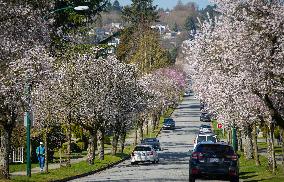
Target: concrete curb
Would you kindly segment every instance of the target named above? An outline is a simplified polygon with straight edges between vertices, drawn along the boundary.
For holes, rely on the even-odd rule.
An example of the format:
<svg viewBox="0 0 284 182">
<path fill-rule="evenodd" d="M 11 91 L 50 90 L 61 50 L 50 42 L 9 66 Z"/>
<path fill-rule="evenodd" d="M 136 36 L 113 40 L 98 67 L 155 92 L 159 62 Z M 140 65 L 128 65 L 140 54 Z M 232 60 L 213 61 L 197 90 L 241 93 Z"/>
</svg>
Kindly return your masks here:
<svg viewBox="0 0 284 182">
<path fill-rule="evenodd" d="M 114 163 L 108 165 L 108 166 L 92 171 L 78 175 L 69 177 L 63 179 L 57 180 L 53 180 L 49 182 L 64 182 L 72 180 L 79 178 L 89 176 L 87 175 L 92 175 L 96 173 L 100 172 L 113 167 L 116 165 L 117 165 L 129 159 L 130 159 L 130 155 L 128 155 L 128 156 Z"/>
</svg>

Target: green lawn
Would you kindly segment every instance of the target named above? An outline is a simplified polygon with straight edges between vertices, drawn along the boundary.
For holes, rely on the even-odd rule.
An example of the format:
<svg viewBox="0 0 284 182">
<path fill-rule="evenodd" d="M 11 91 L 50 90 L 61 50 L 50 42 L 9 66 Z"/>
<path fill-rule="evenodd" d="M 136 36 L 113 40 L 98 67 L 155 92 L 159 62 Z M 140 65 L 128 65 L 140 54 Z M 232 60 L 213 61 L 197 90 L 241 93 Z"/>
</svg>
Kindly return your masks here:
<svg viewBox="0 0 284 182">
<path fill-rule="evenodd" d="M 10 173 L 20 171 L 25 171 L 26 169 L 26 163 L 20 164 L 18 164 L 14 163 L 16 164 L 11 164 L 9 165 L 9 169 Z M 30 167 L 34 168 L 39 166 L 39 164 L 38 163 L 34 163 L 30 165 L 32 166 Z"/>
<path fill-rule="evenodd" d="M 255 182 L 258 181 L 271 181 L 280 182 L 284 181 L 284 177 L 283 168 L 282 166 L 278 166 L 277 170 L 275 175 L 270 172 L 267 167 L 267 158 L 263 156 L 260 156 L 260 158 L 261 166 L 256 166 L 254 160 L 246 160 L 243 155 L 242 155 L 240 159 L 240 179 L 244 180 L 245 181 Z"/>
<path fill-rule="evenodd" d="M 120 160 L 128 155 L 128 153 L 123 153 L 125 154 L 118 154 L 114 156 L 110 155 L 105 155 L 105 160 L 101 161 L 97 159 L 95 161 L 95 165 L 90 165 L 88 164 L 84 161 L 74 164 L 73 163 L 71 167 L 63 167 L 58 169 L 52 170 L 47 174 L 46 173 L 42 173 L 32 174 L 31 178 L 24 176 L 14 176 L 12 177 L 12 181 L 17 181 L 21 182 L 28 181 L 50 181 L 62 179 L 69 177 L 78 175 L 90 172 L 107 166 L 112 163 L 114 163 Z M 125 151 L 130 152 L 130 148 Z"/>
<path fill-rule="evenodd" d="M 282 154 L 282 150 L 281 146 L 275 145 L 274 144 L 275 154 Z M 258 142 L 258 148 L 261 149 L 266 149 L 267 147 L 267 143 L 265 142 Z"/>
</svg>

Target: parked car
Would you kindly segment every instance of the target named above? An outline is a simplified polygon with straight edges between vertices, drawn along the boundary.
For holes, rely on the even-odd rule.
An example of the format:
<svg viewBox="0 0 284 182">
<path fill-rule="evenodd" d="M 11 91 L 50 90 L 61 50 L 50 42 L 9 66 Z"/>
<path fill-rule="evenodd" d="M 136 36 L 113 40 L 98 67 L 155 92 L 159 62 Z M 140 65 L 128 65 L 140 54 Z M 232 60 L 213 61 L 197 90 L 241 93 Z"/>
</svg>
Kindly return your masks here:
<svg viewBox="0 0 284 182">
<path fill-rule="evenodd" d="M 216 143 L 200 142 L 193 151 L 190 151 L 189 170 L 189 181 L 194 182 L 196 178 L 222 179 L 229 180 L 232 182 L 239 182 L 239 164 L 238 155 L 234 151 L 232 147 L 226 143 Z"/>
<path fill-rule="evenodd" d="M 137 145 L 131 155 L 131 164 L 135 164 L 139 162 L 147 162 L 158 163 L 159 161 L 158 153 L 157 153 L 151 145 Z"/>
<path fill-rule="evenodd" d="M 201 142 L 210 142 L 214 143 L 218 141 L 217 135 L 213 133 L 199 133 L 196 137 L 194 141 L 194 148 L 196 148 L 197 144 Z"/>
<path fill-rule="evenodd" d="M 211 119 L 209 113 L 205 112 L 202 112 L 200 116 L 200 121 L 205 122 L 211 122 Z"/>
<path fill-rule="evenodd" d="M 185 91 L 184 96 L 185 97 L 190 96 L 190 91 Z"/>
<path fill-rule="evenodd" d="M 156 138 L 146 138 L 142 140 L 141 143 L 142 144 L 146 145 L 150 145 L 157 151 L 161 150 L 160 143 L 158 139 Z"/>
<path fill-rule="evenodd" d="M 163 129 L 175 129 L 175 121 L 171 118 L 165 118 L 163 124 Z"/>
<path fill-rule="evenodd" d="M 199 132 L 204 133 L 212 133 L 212 129 L 210 125 L 208 125 L 202 124 L 200 127 Z"/>
</svg>

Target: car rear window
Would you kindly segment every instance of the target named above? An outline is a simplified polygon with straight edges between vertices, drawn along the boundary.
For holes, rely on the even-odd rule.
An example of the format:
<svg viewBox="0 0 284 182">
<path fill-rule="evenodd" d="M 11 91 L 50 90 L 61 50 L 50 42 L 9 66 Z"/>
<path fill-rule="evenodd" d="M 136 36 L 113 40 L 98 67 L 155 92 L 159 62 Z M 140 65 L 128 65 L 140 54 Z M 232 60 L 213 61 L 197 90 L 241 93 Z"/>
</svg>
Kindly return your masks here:
<svg viewBox="0 0 284 182">
<path fill-rule="evenodd" d="M 217 142 L 216 141 L 216 137 L 212 136 L 207 136 L 207 141 Z"/>
<path fill-rule="evenodd" d="M 143 142 L 154 142 L 158 140 L 154 139 L 150 138 L 152 139 L 144 139 Z"/>
<path fill-rule="evenodd" d="M 201 125 L 201 128 L 211 128 L 211 126 L 207 125 Z"/>
<path fill-rule="evenodd" d="M 211 144 L 201 144 L 197 146 L 196 151 L 197 152 L 211 152 L 221 154 L 230 155 L 234 154 L 233 148 L 232 147 L 227 145 Z"/>
<path fill-rule="evenodd" d="M 135 151 L 151 151 L 151 148 L 149 147 L 140 146 L 136 146 L 134 150 Z"/>
<path fill-rule="evenodd" d="M 204 141 L 206 141 L 206 136 L 198 136 L 197 143 Z"/>
<path fill-rule="evenodd" d="M 164 123 L 169 123 L 173 122 L 173 119 L 169 118 L 165 119 L 164 118 Z"/>
</svg>

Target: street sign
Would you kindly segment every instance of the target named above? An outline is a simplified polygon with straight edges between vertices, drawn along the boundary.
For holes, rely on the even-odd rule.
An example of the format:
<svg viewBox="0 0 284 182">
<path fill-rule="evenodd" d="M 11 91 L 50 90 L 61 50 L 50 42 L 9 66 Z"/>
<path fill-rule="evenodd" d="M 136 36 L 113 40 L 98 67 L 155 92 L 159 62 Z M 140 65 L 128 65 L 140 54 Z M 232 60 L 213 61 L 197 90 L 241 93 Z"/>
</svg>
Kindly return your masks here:
<svg viewBox="0 0 284 182">
<path fill-rule="evenodd" d="M 33 126 L 33 122 L 34 118 L 33 119 L 34 116 L 32 112 L 24 112 L 24 126 L 27 127 L 28 123 L 28 118 L 30 120 L 29 123 L 30 121 L 29 125 L 32 126 Z"/>
<path fill-rule="evenodd" d="M 218 123 L 217 126 L 217 128 L 221 129 L 223 127 L 221 123 Z"/>
</svg>

